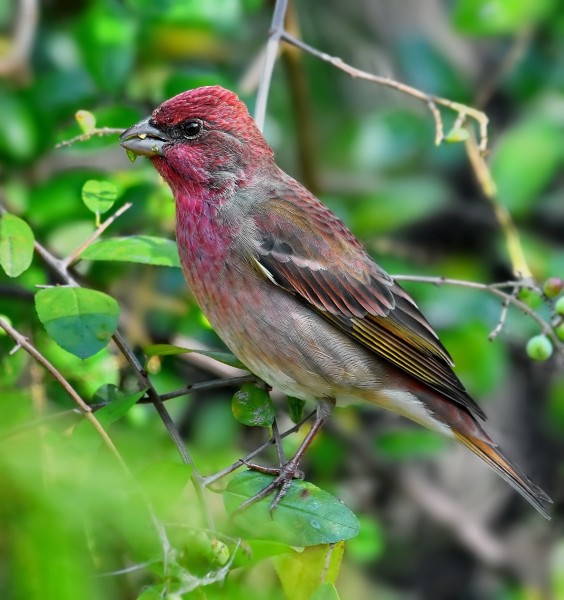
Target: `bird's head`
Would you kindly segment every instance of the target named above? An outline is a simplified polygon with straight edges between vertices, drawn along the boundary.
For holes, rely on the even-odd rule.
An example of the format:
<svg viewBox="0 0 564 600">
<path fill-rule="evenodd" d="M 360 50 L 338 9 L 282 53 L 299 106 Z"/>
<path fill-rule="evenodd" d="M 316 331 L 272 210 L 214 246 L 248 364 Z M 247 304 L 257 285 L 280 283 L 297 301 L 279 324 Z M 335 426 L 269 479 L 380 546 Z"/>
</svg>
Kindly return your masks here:
<svg viewBox="0 0 564 600">
<path fill-rule="evenodd" d="M 272 160 L 272 152 L 243 103 L 234 93 L 219 86 L 208 86 L 186 91 L 164 102 L 148 117 L 127 130 L 120 136 L 120 142 L 123 147 L 138 155 L 149 157 L 157 169 L 169 184 L 176 196 L 184 190 L 191 194 L 201 189 L 224 191 L 233 185 L 243 183 L 263 161 Z"/>
</svg>

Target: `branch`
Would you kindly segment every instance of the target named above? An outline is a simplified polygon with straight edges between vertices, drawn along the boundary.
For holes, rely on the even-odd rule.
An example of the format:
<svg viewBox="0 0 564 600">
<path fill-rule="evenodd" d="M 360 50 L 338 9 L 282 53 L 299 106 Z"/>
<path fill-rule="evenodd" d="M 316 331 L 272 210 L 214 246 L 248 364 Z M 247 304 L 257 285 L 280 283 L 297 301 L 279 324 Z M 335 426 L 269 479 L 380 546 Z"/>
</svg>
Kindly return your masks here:
<svg viewBox="0 0 564 600">
<path fill-rule="evenodd" d="M 80 258 L 80 256 L 93 242 L 97 240 L 100 236 L 111 224 L 131 207 L 133 203 L 130 202 L 126 203 L 104 222 L 100 224 L 94 232 L 83 242 L 72 251 L 66 258 L 61 261 L 61 266 L 66 269 Z"/>
<path fill-rule="evenodd" d="M 56 149 L 72 146 L 74 143 L 87 141 L 95 136 L 103 137 L 104 136 L 121 134 L 124 130 L 124 128 L 117 128 L 104 127 L 100 128 L 95 128 L 88 132 L 74 137 L 68 140 L 65 140 L 55 145 Z"/>
<path fill-rule="evenodd" d="M 85 402 L 71 385 L 52 363 L 31 344 L 27 338 L 20 333 L 6 321 L 0 317 L 0 328 L 4 330 L 16 343 L 18 348 L 22 348 L 49 372 L 77 405 L 86 418 L 96 430 L 105 444 L 114 455 L 120 464 L 127 473 L 128 469 L 119 452 L 100 423 L 93 414 L 91 407 Z"/>
<path fill-rule="evenodd" d="M 277 55 L 279 50 L 280 40 L 284 32 L 283 29 L 288 0 L 276 0 L 269 37 L 266 47 L 262 72 L 259 83 L 255 108 L 254 120 L 261 131 L 263 130 L 272 74 Z"/>
<path fill-rule="evenodd" d="M 492 284 L 487 284 L 476 282 L 439 277 L 411 275 L 394 275 L 393 278 L 398 281 L 407 281 L 433 284 L 438 286 L 443 285 L 451 285 L 481 290 L 485 291 L 501 299 L 508 304 L 512 304 L 537 322 L 544 334 L 551 338 L 555 349 L 559 353 L 564 354 L 564 345 L 559 339 L 550 325 L 530 307 L 525 303 L 517 298 L 513 293 L 508 293 L 499 288 L 528 289 L 536 289 L 530 281 L 523 280 Z"/>
<path fill-rule="evenodd" d="M 341 59 L 320 51 L 283 30 L 280 34 L 281 39 L 322 60 L 329 63 L 353 77 L 373 82 L 391 88 L 415 98 L 425 103 L 433 116 L 435 123 L 435 144 L 439 145 L 444 139 L 444 133 L 442 119 L 437 105 L 443 106 L 457 113 L 457 123 L 461 124 L 468 116 L 478 123 L 480 135 L 479 151 L 483 154 L 487 150 L 488 140 L 487 130 L 489 119 L 484 112 L 460 103 L 449 100 L 449 99 L 427 94 L 418 89 L 386 77 L 378 76 L 356 68 L 346 63 Z"/>
<path fill-rule="evenodd" d="M 246 456 L 246 457 L 239 459 L 229 466 L 222 470 L 214 474 L 204 478 L 202 481 L 205 486 L 208 487 L 215 482 L 248 463 L 253 458 L 261 452 L 276 442 L 276 437 L 274 436 Z M 301 426 L 316 414 L 316 409 L 306 416 L 298 423 L 284 432 L 278 435 L 278 439 L 281 440 L 290 435 L 298 431 Z"/>
</svg>

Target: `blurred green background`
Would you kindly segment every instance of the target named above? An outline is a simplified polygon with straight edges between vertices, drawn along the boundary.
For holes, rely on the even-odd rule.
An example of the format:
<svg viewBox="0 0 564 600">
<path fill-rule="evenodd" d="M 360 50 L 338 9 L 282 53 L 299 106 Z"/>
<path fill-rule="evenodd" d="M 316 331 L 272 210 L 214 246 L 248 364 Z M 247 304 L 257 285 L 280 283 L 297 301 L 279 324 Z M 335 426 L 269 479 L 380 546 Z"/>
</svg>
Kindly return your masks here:
<svg viewBox="0 0 564 600">
<path fill-rule="evenodd" d="M 498 299 L 472 289 L 406 284 L 454 357 L 459 375 L 490 416 L 490 428 L 510 455 L 555 499 L 554 519 L 548 524 L 470 453 L 387 413 L 342 408 L 305 458 L 306 478 L 338 496 L 360 517 L 361 534 L 347 544 L 337 588 L 342 598 L 503 599 L 564 598 L 564 378 L 556 360 L 534 364 L 525 353 L 526 341 L 539 332 L 537 323 L 513 309 L 496 341 L 487 340 L 502 311 Z M 43 0 L 0 3 L 0 177 L 2 206 L 29 222 L 37 240 L 63 258 L 95 229 L 95 218 L 81 201 L 81 186 L 91 178 L 111 181 L 118 189 L 116 208 L 130 201 L 134 204 L 103 236 L 138 234 L 174 237 L 174 207 L 170 193 L 146 160 L 130 165 L 114 134 L 55 149 L 56 144 L 81 133 L 74 116 L 78 109 L 92 111 L 99 127 L 127 128 L 171 95 L 201 85 L 219 84 L 238 92 L 252 111 L 273 4 L 259 0 Z M 564 6 L 556 0 L 384 0 L 343 2 L 300 0 L 291 5 L 289 26 L 307 42 L 356 66 L 483 109 L 491 119 L 489 163 L 502 201 L 514 218 L 536 280 L 564 275 Z M 275 67 L 265 129 L 280 166 L 313 189 L 352 229 L 390 273 L 436 275 L 486 282 L 512 279 L 503 236 L 468 163 L 463 144 L 434 145 L 434 123 L 424 105 L 395 91 L 354 79 L 317 59 L 286 48 Z M 151 565 L 124 575 L 101 575 L 150 561 L 158 544 L 150 519 L 120 467 L 98 441 L 81 433 L 72 403 L 59 385 L 22 351 L 9 355 L 14 342 L 0 335 L 0 597 L 5 598 L 136 598 L 163 573 Z M 223 349 L 191 297 L 179 269 L 85 260 L 76 269 L 88 287 L 108 292 L 122 305 L 124 336 L 137 349 L 155 341 Z M 174 523 L 175 547 L 185 549 L 187 570 L 205 573 L 205 561 L 189 559 L 195 531 L 202 527 L 194 495 L 175 449 L 152 406 L 136 406 L 108 431 L 164 522 Z M 30 268 L 15 280 L 0 273 L 0 311 L 48 357 L 88 402 L 103 383 L 135 391 L 135 377 L 113 345 L 82 361 L 50 340 L 34 311 L 35 286 L 58 282 L 36 254 Z M 232 416 L 230 400 L 237 387 L 171 400 L 167 405 L 201 471 L 206 475 L 222 468 L 266 440 L 265 429 L 240 425 Z M 189 598 L 284 598 L 271 561 L 233 570 L 225 586 L 214 584 L 182 596 Z M 232 373 L 225 366 L 190 356 L 151 361 L 150 375 L 159 393 Z M 31 42 L 29 55 L 12 57 L 21 9 Z M 208 492 L 208 503 L 221 521 L 222 496 Z M 282 426 L 290 424 L 284 399 L 276 398 Z M 547 309 L 534 294 L 527 300 L 547 319 Z M 444 112 L 446 130 L 456 115 Z"/>
</svg>

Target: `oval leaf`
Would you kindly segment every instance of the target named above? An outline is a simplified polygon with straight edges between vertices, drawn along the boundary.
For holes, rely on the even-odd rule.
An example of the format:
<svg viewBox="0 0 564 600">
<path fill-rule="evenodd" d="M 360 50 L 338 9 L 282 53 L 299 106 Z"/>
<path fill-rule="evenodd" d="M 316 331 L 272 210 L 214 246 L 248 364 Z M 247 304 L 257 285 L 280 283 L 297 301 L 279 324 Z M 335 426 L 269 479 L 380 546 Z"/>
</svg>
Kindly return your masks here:
<svg viewBox="0 0 564 600">
<path fill-rule="evenodd" d="M 86 110 L 78 110 L 75 114 L 75 118 L 80 128 L 84 134 L 90 134 L 95 129 L 96 125 L 96 119 L 94 115 L 90 112 Z"/>
<path fill-rule="evenodd" d="M 116 238 L 100 241 L 88 247 L 81 255 L 83 259 L 107 261 L 119 261 L 173 267 L 181 267 L 176 244 L 172 240 L 149 236 L 131 236 L 129 237 Z"/>
<path fill-rule="evenodd" d="M 97 291 L 73 287 L 56 287 L 42 290 L 37 293 L 35 299 L 36 308 L 39 318 L 54 341 L 67 351 L 81 358 L 86 358 L 95 354 L 107 345 L 111 336 L 118 327 L 119 307 L 116 301 L 108 295 Z"/>
<path fill-rule="evenodd" d="M 82 200 L 89 210 L 97 214 L 102 214 L 108 211 L 113 205 L 117 197 L 117 189 L 111 182 L 99 180 L 87 180 L 82 188 Z"/>
<path fill-rule="evenodd" d="M 239 422 L 249 426 L 256 426 L 269 427 L 273 424 L 275 416 L 275 409 L 269 394 L 263 389 L 252 383 L 242 385 L 241 389 L 234 394 L 231 405 L 233 415 Z"/>
<path fill-rule="evenodd" d="M 235 523 L 251 531 L 256 535 L 258 530 L 261 538 L 277 540 L 292 546 L 302 547 L 323 544 L 328 544 L 352 538 L 358 534 L 359 524 L 355 515 L 338 499 L 308 482 L 295 480 L 271 516 L 270 505 L 273 495 L 251 505 L 241 513 L 234 516 Z M 227 512 L 232 514 L 242 502 L 264 489 L 272 480 L 272 476 L 252 471 L 245 471 L 232 478 L 224 492 L 224 502 Z"/>
<path fill-rule="evenodd" d="M 16 277 L 28 269 L 31 263 L 33 257 L 34 243 L 34 236 L 32 231 L 28 224 L 17 216 L 8 213 L 0 217 L 0 264 L 9 277 Z"/>
</svg>

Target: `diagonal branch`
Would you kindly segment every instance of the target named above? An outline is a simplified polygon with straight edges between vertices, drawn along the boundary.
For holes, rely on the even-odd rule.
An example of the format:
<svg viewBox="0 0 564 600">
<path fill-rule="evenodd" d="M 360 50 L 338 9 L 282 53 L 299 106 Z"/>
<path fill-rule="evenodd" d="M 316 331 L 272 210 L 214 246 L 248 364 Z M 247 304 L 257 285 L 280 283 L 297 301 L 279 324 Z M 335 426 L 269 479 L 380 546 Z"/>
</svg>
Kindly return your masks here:
<svg viewBox="0 0 564 600">
<path fill-rule="evenodd" d="M 122 467 L 127 471 L 127 467 L 122 457 L 105 430 L 93 414 L 92 408 L 86 403 L 60 372 L 25 336 L 20 333 L 5 320 L 0 317 L 0 329 L 3 329 L 16 343 L 18 348 L 22 348 L 40 364 L 52 375 L 77 405 L 86 418 L 96 430 L 106 445 L 114 455 Z"/>
<path fill-rule="evenodd" d="M 479 110 L 449 99 L 425 93 L 418 89 L 389 78 L 376 75 L 356 68 L 346 63 L 341 59 L 318 50 L 285 31 L 281 31 L 281 39 L 322 60 L 329 63 L 353 77 L 365 80 L 394 89 L 417 99 L 426 104 L 435 121 L 435 144 L 439 145 L 444 139 L 444 133 L 442 120 L 438 106 L 442 106 L 457 113 L 457 119 L 459 123 L 468 117 L 472 118 L 478 123 L 480 136 L 479 151 L 485 153 L 488 142 L 487 128 L 489 120 L 486 114 Z"/>
</svg>

